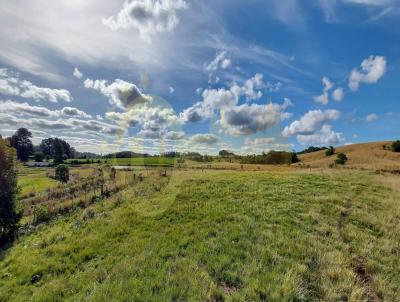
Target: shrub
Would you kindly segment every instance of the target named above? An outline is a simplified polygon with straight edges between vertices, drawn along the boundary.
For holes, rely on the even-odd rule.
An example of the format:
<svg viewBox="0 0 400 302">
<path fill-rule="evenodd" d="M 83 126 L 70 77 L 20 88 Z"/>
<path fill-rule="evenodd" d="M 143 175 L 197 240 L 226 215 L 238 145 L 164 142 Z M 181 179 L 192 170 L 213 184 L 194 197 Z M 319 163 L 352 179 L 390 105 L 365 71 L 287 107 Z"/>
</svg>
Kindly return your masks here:
<svg viewBox="0 0 400 302">
<path fill-rule="evenodd" d="M 36 225 L 40 223 L 49 221 L 51 217 L 51 215 L 46 206 L 36 206 L 33 211 L 33 223 Z"/>
<path fill-rule="evenodd" d="M 42 152 L 37 152 L 34 154 L 34 158 L 35 162 L 42 162 L 44 160 L 45 156 Z"/>
<path fill-rule="evenodd" d="M 292 152 L 291 161 L 292 163 L 296 163 L 300 161 L 298 157 L 296 152 Z"/>
<path fill-rule="evenodd" d="M 400 152 L 400 140 L 398 140 L 392 143 L 392 147 L 391 148 L 393 152 Z"/>
<path fill-rule="evenodd" d="M 55 172 L 55 179 L 65 183 L 68 182 L 69 178 L 69 168 L 67 165 L 61 164 L 62 165 L 58 165 Z"/>
<path fill-rule="evenodd" d="M 5 241 L 14 239 L 13 231 L 17 230 L 17 224 L 20 217 L 16 210 L 16 197 L 18 192 L 16 164 L 16 150 L 10 147 L 6 141 L 0 138 L 0 241 Z"/>
<path fill-rule="evenodd" d="M 338 155 L 337 153 L 337 159 L 335 161 L 336 164 L 344 165 L 347 161 L 348 160 L 347 156 L 343 153 L 339 153 Z"/>
<path fill-rule="evenodd" d="M 335 150 L 333 146 L 330 146 L 326 151 L 326 153 L 325 151 L 326 156 L 332 156 L 335 152 Z"/>
</svg>

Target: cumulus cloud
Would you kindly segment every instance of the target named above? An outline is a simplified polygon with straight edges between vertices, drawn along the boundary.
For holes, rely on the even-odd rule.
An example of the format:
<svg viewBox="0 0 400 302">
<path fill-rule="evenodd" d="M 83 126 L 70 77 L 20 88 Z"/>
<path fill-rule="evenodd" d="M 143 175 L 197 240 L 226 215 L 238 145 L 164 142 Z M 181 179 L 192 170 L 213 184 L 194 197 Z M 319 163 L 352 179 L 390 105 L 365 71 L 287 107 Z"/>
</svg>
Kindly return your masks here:
<svg viewBox="0 0 400 302">
<path fill-rule="evenodd" d="M 181 112 L 180 117 L 183 122 L 195 122 L 203 120 L 212 116 L 213 112 L 216 110 L 229 110 L 237 105 L 241 97 L 245 97 L 247 101 L 259 99 L 262 95 L 261 91 L 257 90 L 263 87 L 262 74 L 257 73 L 251 78 L 245 81 L 245 83 L 241 86 L 235 83 L 232 84 L 228 89 L 224 88 L 214 89 L 205 89 L 202 93 L 203 102 L 198 102 Z"/>
<path fill-rule="evenodd" d="M 117 79 L 109 85 L 107 80 L 96 80 L 86 79 L 84 82 L 84 87 L 96 90 L 103 94 L 105 96 L 109 98 L 110 103 L 124 109 L 132 106 L 137 105 L 148 103 L 152 101 L 151 96 L 146 95 L 142 93 L 138 87 L 134 84 L 123 80 Z"/>
<path fill-rule="evenodd" d="M 344 92 L 342 87 L 339 87 L 335 89 L 332 94 L 333 98 L 336 102 L 339 102 L 343 100 L 344 96 Z"/>
<path fill-rule="evenodd" d="M 378 118 L 377 114 L 373 113 L 370 114 L 366 116 L 366 121 L 368 122 L 372 122 L 377 120 Z"/>
<path fill-rule="evenodd" d="M 318 145 L 336 145 L 342 141 L 343 141 L 342 133 L 338 133 L 332 130 L 332 126 L 330 125 L 323 125 L 321 129 L 312 134 L 308 135 L 303 135 L 301 134 L 297 135 L 297 139 L 301 144 L 306 145 L 311 145 L 309 144 Z"/>
<path fill-rule="evenodd" d="M 191 142 L 189 143 L 204 145 L 212 145 L 218 142 L 219 140 L 217 136 L 213 134 L 196 134 L 191 137 L 189 141 Z"/>
<path fill-rule="evenodd" d="M 340 112 L 337 110 L 330 109 L 325 111 L 317 110 L 311 110 L 304 114 L 300 119 L 293 122 L 289 125 L 284 128 L 283 133 L 282 131 L 283 136 L 304 135 L 310 135 L 314 134 L 321 125 L 329 121 L 337 120 L 340 116 Z"/>
<path fill-rule="evenodd" d="M 157 106 L 151 107 L 146 105 L 134 107 L 122 113 L 116 112 L 107 112 L 106 117 L 112 120 L 119 121 L 124 128 L 139 125 L 141 130 L 137 134 L 144 138 L 149 138 L 156 139 L 163 138 L 168 132 L 169 127 L 180 124 L 182 122 L 171 108 L 165 108 Z"/>
<path fill-rule="evenodd" d="M 75 77 L 79 79 L 80 79 L 84 76 L 83 75 L 79 70 L 78 68 L 74 68 L 73 75 Z"/>
<path fill-rule="evenodd" d="M 245 145 L 247 146 L 251 146 L 253 147 L 261 146 L 274 143 L 275 142 L 275 138 L 273 137 L 263 137 L 261 138 L 256 138 L 253 140 L 249 138 L 248 137 L 245 141 Z"/>
<path fill-rule="evenodd" d="M 385 74 L 386 70 L 386 64 L 387 66 L 386 58 L 382 56 L 371 56 L 368 58 L 363 60 L 361 64 L 360 69 L 353 69 L 350 75 L 349 82 L 349 88 L 353 91 L 357 91 L 361 83 L 375 83 Z"/>
<path fill-rule="evenodd" d="M 329 97 L 328 92 L 333 88 L 333 84 L 328 78 L 324 76 L 322 79 L 323 88 L 323 92 L 321 95 L 314 97 L 314 101 L 325 105 L 329 102 Z"/>
<path fill-rule="evenodd" d="M 179 19 L 177 15 L 177 11 L 187 8 L 187 3 L 183 0 L 134 0 L 130 1 L 125 1 L 122 8 L 118 13 L 117 16 L 112 16 L 102 19 L 102 23 L 113 30 L 131 28 L 135 28 L 140 33 L 141 37 L 146 38 L 156 33 L 169 32 L 173 30 L 179 23 Z"/>
<path fill-rule="evenodd" d="M 224 131 L 228 134 L 237 136 L 253 134 L 259 131 L 263 131 L 277 124 L 284 119 L 288 118 L 291 115 L 284 111 L 290 106 L 292 106 L 292 102 L 286 98 L 283 104 L 278 104 L 272 103 L 264 105 L 254 104 L 244 104 L 221 111 L 221 118 L 219 123 Z"/>
</svg>

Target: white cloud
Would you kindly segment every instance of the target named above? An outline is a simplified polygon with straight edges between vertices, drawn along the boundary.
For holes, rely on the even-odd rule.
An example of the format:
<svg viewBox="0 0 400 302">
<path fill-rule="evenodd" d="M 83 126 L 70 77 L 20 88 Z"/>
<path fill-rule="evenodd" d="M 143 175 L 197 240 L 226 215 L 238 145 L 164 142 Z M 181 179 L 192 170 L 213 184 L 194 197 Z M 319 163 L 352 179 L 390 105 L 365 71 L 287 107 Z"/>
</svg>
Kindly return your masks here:
<svg viewBox="0 0 400 302">
<path fill-rule="evenodd" d="M 63 107 L 60 111 L 62 115 L 67 116 L 77 117 L 86 118 L 92 118 L 92 116 L 83 111 L 73 107 Z"/>
<path fill-rule="evenodd" d="M 7 113 L 14 115 L 27 115 L 39 117 L 49 117 L 51 118 L 68 117 L 92 118 L 90 117 L 92 116 L 83 111 L 73 107 L 64 107 L 60 110 L 51 110 L 45 107 L 39 106 L 33 106 L 26 103 L 20 103 L 9 100 L 5 101 L 0 101 L 0 112 Z"/>
<path fill-rule="evenodd" d="M 373 113 L 370 114 L 366 116 L 366 121 L 368 122 L 372 122 L 377 120 L 378 118 L 377 114 Z"/>
<path fill-rule="evenodd" d="M 152 101 L 151 97 L 142 93 L 138 87 L 135 84 L 118 79 L 114 80 L 114 82 L 109 85 L 107 80 L 96 80 L 86 79 L 84 82 L 84 87 L 93 89 L 101 92 L 105 96 L 109 98 L 110 103 L 115 105 L 121 108 L 127 108 L 132 106 L 137 105 L 148 103 Z"/>
<path fill-rule="evenodd" d="M 323 88 L 323 92 L 321 95 L 314 97 L 314 101 L 325 105 L 329 102 L 329 98 L 328 93 L 333 87 L 333 83 L 328 78 L 324 76 L 322 79 Z"/>
<path fill-rule="evenodd" d="M 7 69 L 5 68 L 1 68 L 0 71 L 0 93 L 8 95 L 19 95 L 20 91 L 18 85 L 18 78 L 11 75 Z"/>
<path fill-rule="evenodd" d="M 336 145 L 339 143 L 344 140 L 342 136 L 342 133 L 338 133 L 332 130 L 332 126 L 328 125 L 323 125 L 321 129 L 312 134 L 308 135 L 300 135 L 302 134 L 297 135 L 297 139 L 301 144 L 306 145 Z"/>
<path fill-rule="evenodd" d="M 212 145 L 218 142 L 219 140 L 219 138 L 213 134 L 208 134 L 197 134 L 190 137 L 189 142 L 194 144 L 207 145 Z"/>
<path fill-rule="evenodd" d="M 102 23 L 114 30 L 130 28 L 134 28 L 137 29 L 141 36 L 147 40 L 150 36 L 156 33 L 169 32 L 173 30 L 179 23 L 179 19 L 177 15 L 177 11 L 187 8 L 187 3 L 183 0 L 160 0 L 156 1 L 150 0 L 134 0 L 130 1 L 125 1 L 123 7 L 118 13 L 116 17 L 112 16 L 102 19 Z"/>
<path fill-rule="evenodd" d="M 361 70 L 357 69 L 353 69 L 350 75 L 349 82 L 349 87 L 352 91 L 356 91 L 359 89 L 360 83 L 375 83 L 384 75 L 386 71 L 386 67 L 387 63 L 385 57 L 381 56 L 371 56 L 368 58 L 363 60 L 361 64 Z"/>
<path fill-rule="evenodd" d="M 261 138 L 256 138 L 253 140 L 249 138 L 248 137 L 245 141 L 245 145 L 253 147 L 261 146 L 271 144 L 275 142 L 275 138 L 273 137 L 263 137 Z"/>
<path fill-rule="evenodd" d="M 41 100 L 47 100 L 56 103 L 60 100 L 67 102 L 71 102 L 73 99 L 69 91 L 65 89 L 56 89 L 41 87 L 36 86 L 29 81 L 21 80 L 18 73 L 9 72 L 8 70 L 3 68 L 4 69 L 0 69 L 0 93 L 11 95 L 16 95 L 20 96 L 24 98 L 32 98 L 38 101 Z"/>
<path fill-rule="evenodd" d="M 222 51 L 218 53 L 217 54 L 213 60 L 206 66 L 206 70 L 210 72 L 216 71 L 217 70 L 221 68 L 224 69 L 228 68 L 231 64 L 231 60 L 230 59 L 225 56 L 227 56 L 227 52 L 226 51 Z"/>
<path fill-rule="evenodd" d="M 288 126 L 286 126 L 282 132 L 283 136 L 304 135 L 311 135 L 315 133 L 321 125 L 328 121 L 337 120 L 340 116 L 340 112 L 337 110 L 330 109 L 325 111 L 317 110 L 311 110 L 306 113 L 300 119 L 293 122 Z"/>
<path fill-rule="evenodd" d="M 73 75 L 75 77 L 79 79 L 80 79 L 84 76 L 83 75 L 79 70 L 78 68 L 74 68 Z"/>
<path fill-rule="evenodd" d="M 20 94 L 21 97 L 28 98 L 32 98 L 38 101 L 41 100 L 46 100 L 51 102 L 56 103 L 60 100 L 67 102 L 71 102 L 73 99 L 68 90 L 64 89 L 54 89 L 42 87 L 37 86 L 28 81 L 23 81 L 20 83 L 20 87 L 25 90 Z"/>
<path fill-rule="evenodd" d="M 344 92 L 342 87 L 339 87 L 335 89 L 332 94 L 333 98 L 336 102 L 339 102 L 343 100 L 344 96 Z"/>
<path fill-rule="evenodd" d="M 175 91 L 176 90 L 172 87 L 169 87 L 169 90 L 170 94 L 173 94 Z"/>
<path fill-rule="evenodd" d="M 180 140 L 184 139 L 185 133 L 182 131 L 170 131 L 166 133 L 165 138 L 168 140 Z"/>
</svg>

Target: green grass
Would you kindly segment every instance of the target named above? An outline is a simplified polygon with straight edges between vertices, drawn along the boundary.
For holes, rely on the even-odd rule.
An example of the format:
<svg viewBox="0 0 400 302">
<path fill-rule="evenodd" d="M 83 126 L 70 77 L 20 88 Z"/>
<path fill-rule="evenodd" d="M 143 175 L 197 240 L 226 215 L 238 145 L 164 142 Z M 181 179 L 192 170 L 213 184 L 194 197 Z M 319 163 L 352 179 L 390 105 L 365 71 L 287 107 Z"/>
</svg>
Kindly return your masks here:
<svg viewBox="0 0 400 302">
<path fill-rule="evenodd" d="M 41 227 L 30 235 L 22 236 L 17 243 L 2 254 L 0 265 L 0 300 L 15 301 L 261 301 L 366 301 L 371 294 L 385 301 L 399 301 L 400 291 L 400 211 L 399 200 L 394 192 L 374 182 L 373 178 L 365 173 L 345 172 L 327 174 L 244 172 L 210 172 L 175 172 L 169 185 L 160 192 L 152 193 L 150 179 L 107 200 Z M 362 264 L 367 280 L 357 267 L 355 258 Z M 40 280 L 32 285 L 31 278 L 39 274 Z"/>
<path fill-rule="evenodd" d="M 99 159 L 101 163 L 105 163 L 107 161 L 108 164 L 115 165 L 122 165 L 120 166 L 129 165 L 137 166 L 148 165 L 172 165 L 176 162 L 174 158 L 156 157 L 146 157 L 142 158 L 138 157 L 139 158 L 117 158 L 105 159 L 101 158 L 97 159 L 93 159 L 93 160 L 96 164 Z M 78 161 L 82 163 L 86 163 L 87 159 L 78 159 Z M 74 160 L 69 159 L 65 162 L 69 163 Z"/>
<path fill-rule="evenodd" d="M 28 195 L 31 193 L 35 193 L 44 191 L 47 189 L 55 187 L 59 184 L 59 182 L 46 176 L 46 168 L 34 168 L 20 167 L 18 174 L 18 186 L 20 187 L 20 191 L 19 196 L 23 197 Z"/>
</svg>

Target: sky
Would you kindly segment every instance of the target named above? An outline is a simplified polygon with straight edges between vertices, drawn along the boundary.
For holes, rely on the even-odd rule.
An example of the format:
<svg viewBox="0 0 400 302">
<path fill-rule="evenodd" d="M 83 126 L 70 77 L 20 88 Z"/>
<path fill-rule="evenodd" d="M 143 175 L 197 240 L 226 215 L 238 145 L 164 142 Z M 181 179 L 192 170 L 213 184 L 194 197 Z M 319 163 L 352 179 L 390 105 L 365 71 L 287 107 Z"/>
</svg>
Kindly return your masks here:
<svg viewBox="0 0 400 302">
<path fill-rule="evenodd" d="M 62 137 L 78 150 L 104 154 L 120 150 L 155 153 L 173 150 L 214 154 L 223 149 L 242 154 L 267 152 L 271 150 L 301 150 L 311 146 L 334 146 L 364 142 L 400 139 L 400 0 L 248 0 L 244 1 L 172 0 L 137 0 L 123 1 L 67 0 L 52 1 L 38 0 L 3 0 L 0 6 L 0 133 L 3 137 L 10 136 L 21 126 L 31 130 L 35 144 L 48 137 Z"/>
</svg>

